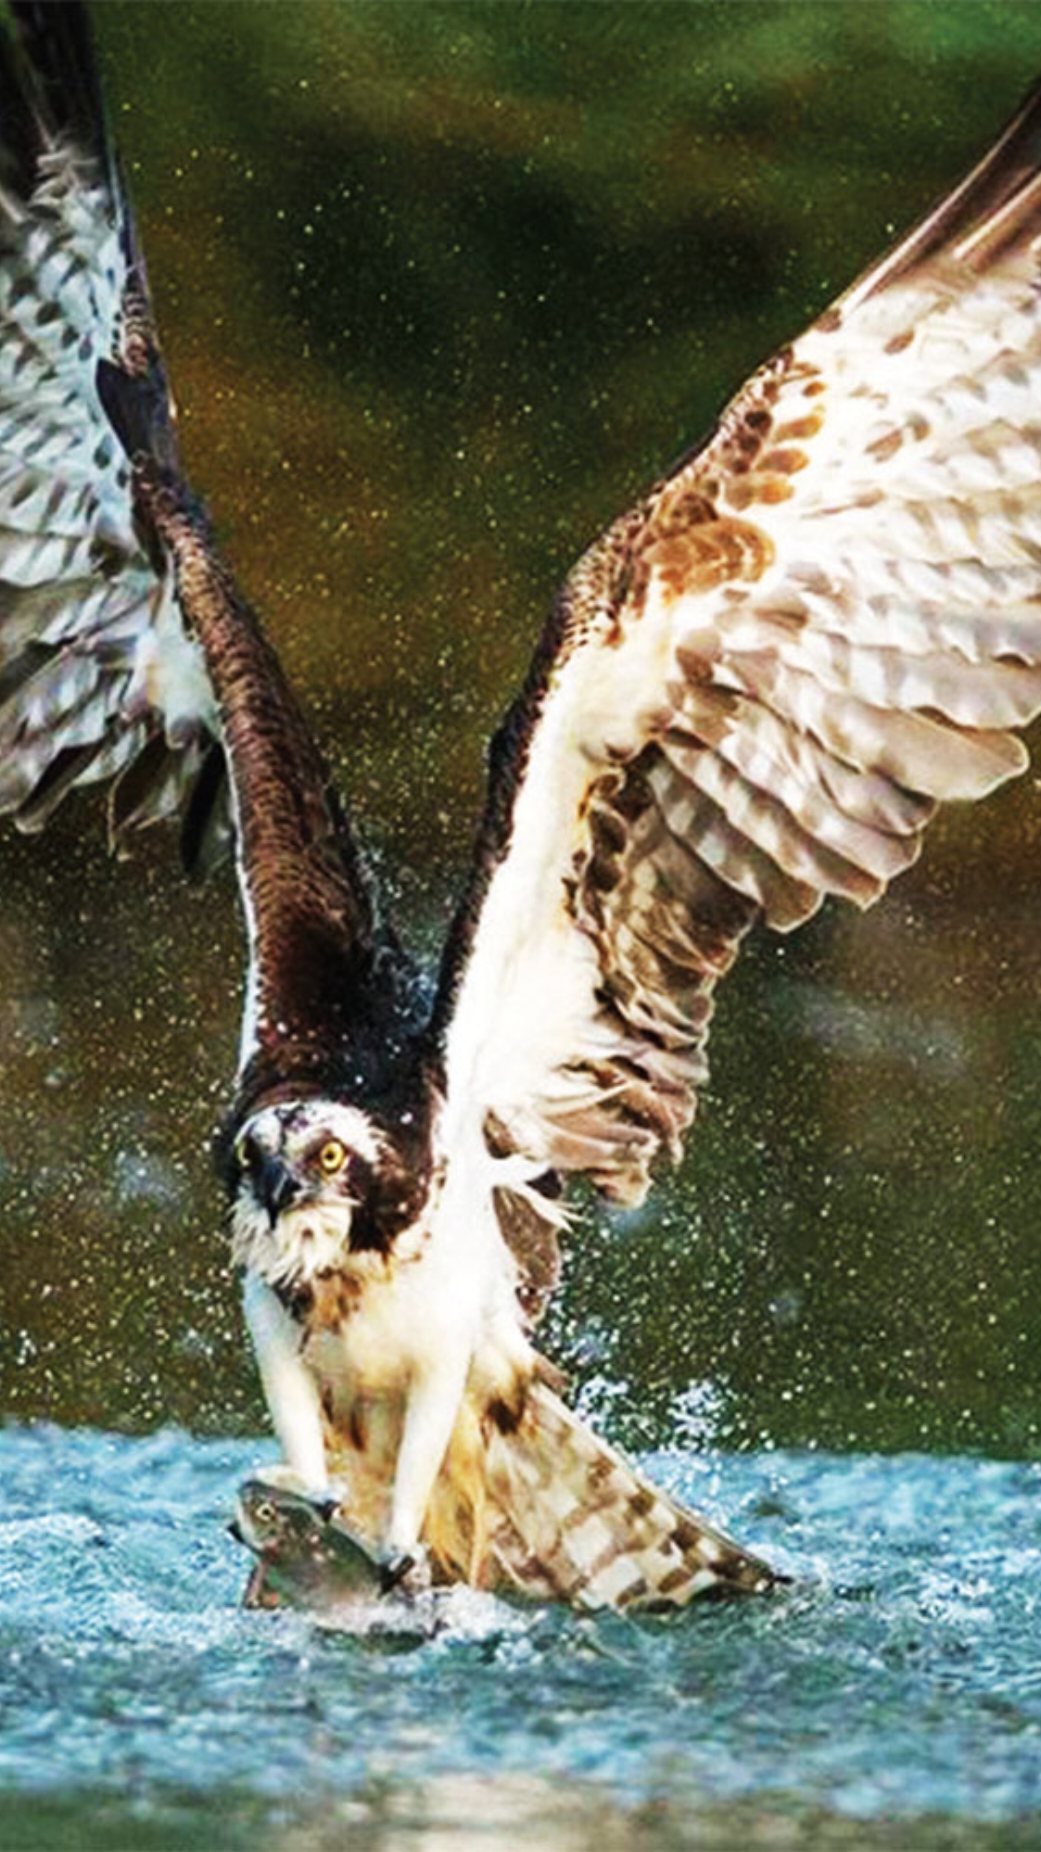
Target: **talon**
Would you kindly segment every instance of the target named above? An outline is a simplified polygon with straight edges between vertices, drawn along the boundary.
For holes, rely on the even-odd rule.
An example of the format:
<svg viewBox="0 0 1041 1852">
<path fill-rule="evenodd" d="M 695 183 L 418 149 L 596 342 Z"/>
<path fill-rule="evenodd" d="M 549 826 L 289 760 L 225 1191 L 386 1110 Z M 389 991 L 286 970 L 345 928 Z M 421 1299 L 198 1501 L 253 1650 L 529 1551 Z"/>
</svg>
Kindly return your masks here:
<svg viewBox="0 0 1041 1852">
<path fill-rule="evenodd" d="M 410 1554 L 405 1553 L 392 1557 L 380 1564 L 380 1592 L 386 1594 L 399 1587 L 415 1566 L 416 1559 Z"/>
<path fill-rule="evenodd" d="M 396 1591 L 409 1598 L 415 1598 L 429 1593 L 431 1588 L 431 1573 L 426 1551 L 420 1546 L 413 1550 L 387 1554 L 380 1562 L 380 1592 L 385 1595 Z"/>
</svg>

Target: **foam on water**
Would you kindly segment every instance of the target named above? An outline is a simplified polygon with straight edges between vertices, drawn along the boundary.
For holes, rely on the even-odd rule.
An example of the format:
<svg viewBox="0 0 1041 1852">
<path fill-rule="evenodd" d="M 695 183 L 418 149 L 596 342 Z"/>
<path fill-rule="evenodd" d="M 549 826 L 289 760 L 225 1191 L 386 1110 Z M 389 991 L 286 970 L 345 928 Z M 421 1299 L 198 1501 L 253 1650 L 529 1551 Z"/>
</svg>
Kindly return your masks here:
<svg viewBox="0 0 1041 1852">
<path fill-rule="evenodd" d="M 0 1439 L 0 1842 L 14 1846 L 136 1847 L 199 1844 L 312 1847 L 342 1843 L 346 1823 L 377 1835 L 364 1844 L 438 1845 L 440 1832 L 501 1844 L 497 1808 L 530 1845 L 611 1847 L 615 1828 L 647 1845 L 746 1843 L 803 1844 L 1019 1846 L 1041 1837 L 1041 1668 L 1037 1648 L 1041 1577 L 1041 1467 L 968 1459 L 799 1455 L 658 1455 L 648 1463 L 659 1478 L 794 1576 L 792 1588 L 773 1600 L 695 1610 L 674 1621 L 581 1620 L 559 1611 L 522 1612 L 460 1590 L 438 1639 L 406 1651 L 329 1634 L 301 1615 L 244 1613 L 237 1605 L 247 1560 L 224 1532 L 235 1486 L 264 1449 L 167 1432 L 144 1440 L 50 1429 L 7 1429 Z"/>
</svg>

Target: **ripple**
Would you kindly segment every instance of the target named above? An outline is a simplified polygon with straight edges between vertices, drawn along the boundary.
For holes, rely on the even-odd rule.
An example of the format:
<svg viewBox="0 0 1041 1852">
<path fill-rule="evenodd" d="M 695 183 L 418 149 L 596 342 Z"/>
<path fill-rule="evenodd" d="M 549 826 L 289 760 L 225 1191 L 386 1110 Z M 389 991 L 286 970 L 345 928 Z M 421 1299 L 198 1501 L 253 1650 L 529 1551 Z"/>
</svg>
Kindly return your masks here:
<svg viewBox="0 0 1041 1852">
<path fill-rule="evenodd" d="M 841 1845 L 856 1825 L 858 1845 L 1014 1845 L 1041 1817 L 1041 1682 L 1035 1646 L 1041 1548 L 1036 1473 L 1015 1463 L 919 1456 L 655 1455 L 646 1463 L 659 1478 L 790 1571 L 795 1584 L 772 1601 L 693 1610 L 669 1622 L 522 1611 L 466 1590 L 452 1593 L 437 1640 L 402 1652 L 325 1632 L 305 1615 L 244 1613 L 237 1605 L 246 1562 L 222 1530 L 235 1485 L 264 1451 L 250 1444 L 200 1441 L 174 1430 L 145 1438 L 15 1427 L 0 1432 L 5 1508 L 0 1530 L 0 1792 L 22 1823 L 76 1795 L 101 1844 L 128 1792 L 136 1809 L 119 1830 L 131 1846 L 144 1820 L 164 1821 L 162 1844 L 207 1843 L 236 1844 L 234 1821 L 260 1852 L 279 1821 L 291 1849 L 340 1845 L 349 1820 L 398 1819 L 387 1846 L 426 1818 L 435 1845 L 450 1815 L 458 1839 L 477 1783 L 487 1802 L 469 1821 L 490 1845 L 499 1804 L 532 1823 L 524 1842 L 611 1848 L 614 1819 L 649 1847 L 677 1844 L 676 1823 L 728 1821 L 743 1844 Z"/>
</svg>

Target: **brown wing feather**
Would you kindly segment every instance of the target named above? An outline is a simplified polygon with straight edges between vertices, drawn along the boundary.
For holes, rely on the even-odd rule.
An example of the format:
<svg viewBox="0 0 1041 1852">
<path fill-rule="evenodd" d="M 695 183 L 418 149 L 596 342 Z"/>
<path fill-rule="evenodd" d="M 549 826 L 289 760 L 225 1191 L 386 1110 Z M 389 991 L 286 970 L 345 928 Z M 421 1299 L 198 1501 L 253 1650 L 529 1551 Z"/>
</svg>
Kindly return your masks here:
<svg viewBox="0 0 1041 1852">
<path fill-rule="evenodd" d="M 789 930 L 834 892 L 867 906 L 913 858 L 938 800 L 981 796 L 1027 763 L 1016 729 L 1041 709 L 1041 314 L 1036 279 L 1041 217 L 1041 91 L 1036 91 L 975 173 L 798 341 L 762 369 L 727 408 L 712 439 L 607 534 L 573 573 L 524 695 L 502 734 L 475 875 L 441 989 L 450 1100 L 534 1165 L 584 1171 L 612 1197 L 639 1201 L 658 1150 L 676 1155 L 702 1077 L 713 989 L 755 917 Z"/>
<path fill-rule="evenodd" d="M 236 1113 L 241 1116 L 275 1091 L 327 1090 L 349 1098 L 386 1090 L 402 1055 L 410 1008 L 412 973 L 390 929 L 378 918 L 374 884 L 280 664 L 213 545 L 207 524 L 178 478 L 143 461 L 134 470 L 137 502 L 176 574 L 178 598 L 205 659 L 212 683 L 232 791 L 239 881 L 249 938 L 249 964 Z"/>
</svg>

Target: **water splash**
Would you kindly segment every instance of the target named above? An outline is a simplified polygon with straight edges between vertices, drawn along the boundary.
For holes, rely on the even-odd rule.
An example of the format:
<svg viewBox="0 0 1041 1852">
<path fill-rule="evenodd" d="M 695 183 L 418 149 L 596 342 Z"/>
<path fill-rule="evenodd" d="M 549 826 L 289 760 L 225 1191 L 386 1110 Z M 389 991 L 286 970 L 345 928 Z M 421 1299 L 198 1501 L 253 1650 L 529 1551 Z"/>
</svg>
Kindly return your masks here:
<svg viewBox="0 0 1041 1852">
<path fill-rule="evenodd" d="M 523 1612 L 461 1590 L 446 1629 L 434 1642 L 403 1652 L 325 1633 L 304 1615 L 243 1613 L 237 1606 L 246 1560 L 223 1531 L 236 1481 L 256 1464 L 257 1448 L 166 1432 L 144 1440 L 78 1431 L 12 1428 L 0 1434 L 0 1838 L 4 1843 L 135 1848 L 210 1843 L 320 1849 L 343 1844 L 352 1820 L 381 1846 L 437 1844 L 441 1830 L 493 1844 L 671 1847 L 699 1822 L 705 1843 L 797 1844 L 999 1847 L 1036 1843 L 1041 1824 L 1041 1679 L 1034 1645 L 1041 1601 L 1041 1467 L 964 1459 L 662 1453 L 647 1462 L 661 1480 L 795 1576 L 792 1590 L 774 1600 L 698 1610 L 670 1622 L 580 1619 L 560 1611 Z M 515 1823 L 505 1842 L 492 1829 L 500 1812 Z"/>
</svg>

